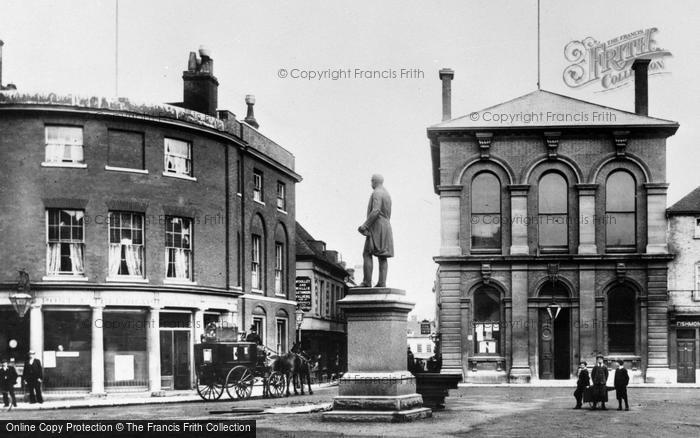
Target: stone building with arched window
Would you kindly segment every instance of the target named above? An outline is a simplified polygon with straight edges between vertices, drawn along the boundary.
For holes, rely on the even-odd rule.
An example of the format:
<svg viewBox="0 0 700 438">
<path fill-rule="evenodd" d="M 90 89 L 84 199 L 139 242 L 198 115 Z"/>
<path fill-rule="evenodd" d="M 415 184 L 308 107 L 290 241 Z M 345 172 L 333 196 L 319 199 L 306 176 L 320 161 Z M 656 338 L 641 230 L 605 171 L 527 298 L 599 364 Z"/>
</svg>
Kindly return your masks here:
<svg viewBox="0 0 700 438">
<path fill-rule="evenodd" d="M 441 239 L 437 285 L 438 328 L 442 339 L 443 373 L 460 373 L 467 382 L 527 382 L 540 379 L 573 379 L 579 361 L 594 362 L 596 354 L 603 354 L 607 361 L 624 359 L 634 381 L 660 382 L 673 380 L 668 351 L 668 323 L 667 264 L 674 257 L 668 253 L 666 230 L 666 139 L 676 133 L 678 123 L 648 116 L 646 69 L 648 62 L 635 62 L 635 112 L 618 110 L 541 90 L 457 119 L 451 117 L 451 82 L 455 73 L 448 69 L 439 71 L 443 84 L 443 121 L 428 128 L 435 192 L 440 197 Z"/>
</svg>

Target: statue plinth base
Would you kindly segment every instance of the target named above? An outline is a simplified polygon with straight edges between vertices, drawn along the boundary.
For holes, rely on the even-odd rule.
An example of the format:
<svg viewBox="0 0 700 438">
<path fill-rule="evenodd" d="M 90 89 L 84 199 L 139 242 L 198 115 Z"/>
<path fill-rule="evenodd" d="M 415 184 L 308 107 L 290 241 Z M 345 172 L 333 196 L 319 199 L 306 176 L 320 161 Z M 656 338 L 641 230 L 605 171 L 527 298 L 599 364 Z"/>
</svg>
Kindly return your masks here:
<svg viewBox="0 0 700 438">
<path fill-rule="evenodd" d="M 348 371 L 339 381 L 339 395 L 334 399 L 333 410 L 322 415 L 323 421 L 390 422 L 404 422 L 432 416 L 432 410 L 422 407 L 423 399 L 416 391 L 415 377 L 407 370 L 407 344 L 406 340 L 407 316 L 415 304 L 407 299 L 403 290 L 388 288 L 362 288 L 351 288 L 349 292 L 338 304 L 343 310 L 347 319 L 348 342 Z"/>
</svg>

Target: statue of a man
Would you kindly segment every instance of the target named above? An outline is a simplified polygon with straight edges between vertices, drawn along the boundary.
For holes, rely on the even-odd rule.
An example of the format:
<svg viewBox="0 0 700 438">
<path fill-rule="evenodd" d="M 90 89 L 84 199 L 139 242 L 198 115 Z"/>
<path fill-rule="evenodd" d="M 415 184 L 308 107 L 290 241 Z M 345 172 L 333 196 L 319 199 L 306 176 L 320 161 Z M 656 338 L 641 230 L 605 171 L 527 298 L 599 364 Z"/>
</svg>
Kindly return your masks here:
<svg viewBox="0 0 700 438">
<path fill-rule="evenodd" d="M 386 287 L 386 279 L 388 266 L 387 259 L 394 256 L 392 228 L 390 223 L 391 211 L 391 197 L 383 185 L 383 176 L 375 174 L 371 179 L 371 185 L 374 190 L 370 198 L 367 213 L 367 219 L 357 230 L 366 237 L 363 253 L 363 277 L 362 287 L 371 287 L 371 283 L 373 268 L 373 256 L 377 256 L 379 263 L 379 275 L 378 282 L 375 287 Z"/>
</svg>

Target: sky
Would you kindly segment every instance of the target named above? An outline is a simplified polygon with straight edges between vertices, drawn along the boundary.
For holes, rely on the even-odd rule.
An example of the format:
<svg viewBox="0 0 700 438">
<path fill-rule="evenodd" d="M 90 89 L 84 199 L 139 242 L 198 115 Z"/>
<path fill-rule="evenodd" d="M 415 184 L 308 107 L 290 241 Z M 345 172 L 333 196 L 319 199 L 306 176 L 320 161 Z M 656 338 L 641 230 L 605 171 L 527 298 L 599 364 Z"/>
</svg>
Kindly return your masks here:
<svg viewBox="0 0 700 438">
<path fill-rule="evenodd" d="M 537 89 L 537 0 L 517 1 L 354 1 L 118 0 L 118 39 L 115 18 L 117 0 L 19 1 L 0 0 L 0 37 L 3 41 L 3 83 L 15 83 L 20 90 L 93 95 L 118 96 L 155 103 L 182 101 L 182 71 L 186 69 L 189 52 L 204 46 L 210 49 L 219 86 L 219 106 L 245 118 L 245 94 L 256 95 L 255 112 L 261 131 L 294 154 L 303 181 L 296 186 L 297 219 L 313 236 L 339 252 L 349 266 L 361 264 L 363 237 L 356 230 L 365 218 L 371 175 L 380 172 L 393 199 L 392 221 L 396 256 L 389 261 L 388 286 L 404 289 L 417 304 L 413 312 L 421 318 L 434 316 L 433 286 L 440 240 L 439 199 L 433 192 L 427 127 L 441 121 L 441 86 L 437 71 L 445 66 L 455 69 L 452 113 L 455 118 L 517 97 Z M 667 143 L 668 206 L 700 184 L 696 149 L 700 139 L 700 76 L 700 45 L 695 26 L 700 19 L 700 1 L 571 1 L 541 0 L 540 26 L 540 81 L 543 89 L 623 110 L 634 111 L 633 84 L 605 91 L 599 83 L 573 89 L 563 82 L 563 71 L 570 63 L 563 54 L 567 43 L 589 37 L 601 42 L 642 29 L 657 28 L 654 41 L 673 55 L 664 59 L 664 73 L 649 77 L 649 115 L 680 122 L 680 129 Z M 301 78 L 307 72 L 349 70 L 351 78 Z M 354 73 L 379 70 L 379 78 Z M 401 79 L 401 69 L 415 74 Z M 118 41 L 118 70 L 114 66 Z"/>
</svg>

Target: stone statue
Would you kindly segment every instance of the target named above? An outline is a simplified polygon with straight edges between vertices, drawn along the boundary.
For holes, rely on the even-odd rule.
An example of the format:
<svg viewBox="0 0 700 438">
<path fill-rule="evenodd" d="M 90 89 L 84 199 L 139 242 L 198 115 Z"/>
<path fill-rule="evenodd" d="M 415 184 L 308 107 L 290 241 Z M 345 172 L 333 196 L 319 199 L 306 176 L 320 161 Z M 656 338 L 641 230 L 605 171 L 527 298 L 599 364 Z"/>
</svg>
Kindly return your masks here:
<svg viewBox="0 0 700 438">
<path fill-rule="evenodd" d="M 357 230 L 366 237 L 363 253 L 363 278 L 362 287 L 371 287 L 371 283 L 373 268 L 373 256 L 377 256 L 379 263 L 379 275 L 378 282 L 375 287 L 386 287 L 386 281 L 388 265 L 387 258 L 394 256 L 392 228 L 390 223 L 391 211 L 391 197 L 383 185 L 383 176 L 375 174 L 371 179 L 371 185 L 374 190 L 370 198 L 367 213 L 367 219 Z"/>
</svg>

